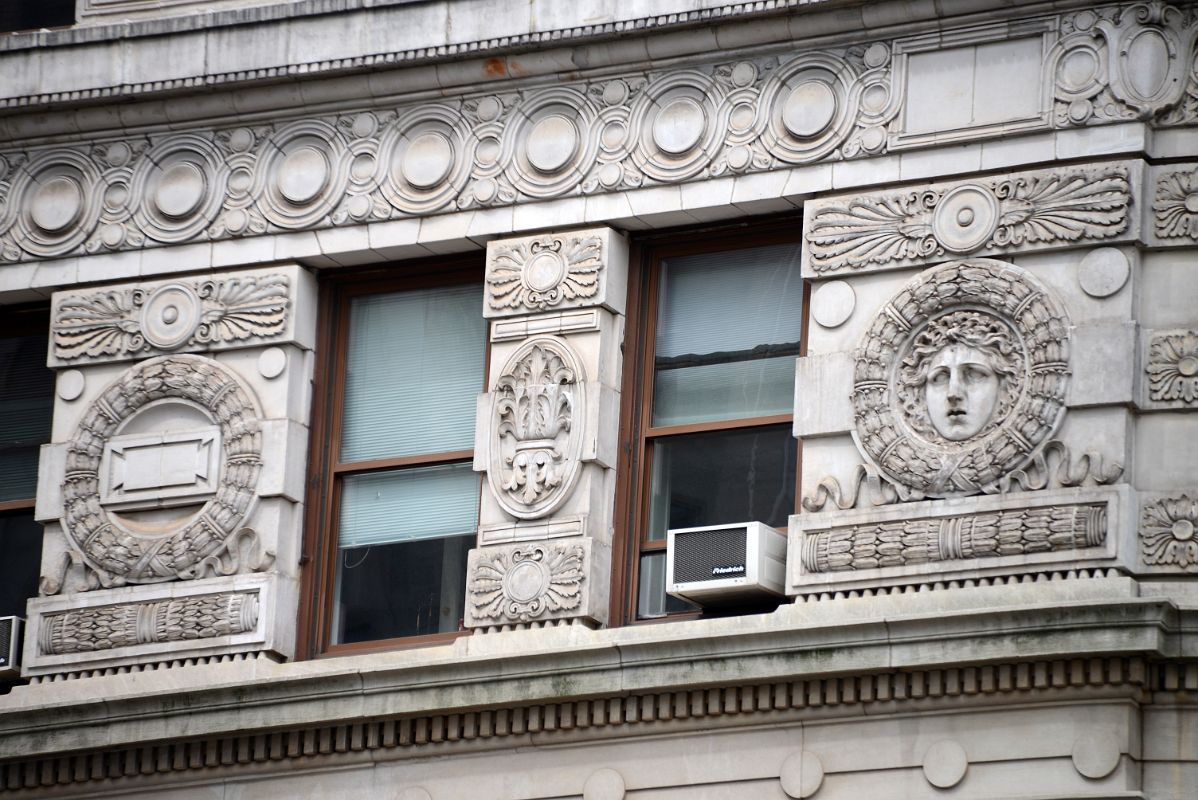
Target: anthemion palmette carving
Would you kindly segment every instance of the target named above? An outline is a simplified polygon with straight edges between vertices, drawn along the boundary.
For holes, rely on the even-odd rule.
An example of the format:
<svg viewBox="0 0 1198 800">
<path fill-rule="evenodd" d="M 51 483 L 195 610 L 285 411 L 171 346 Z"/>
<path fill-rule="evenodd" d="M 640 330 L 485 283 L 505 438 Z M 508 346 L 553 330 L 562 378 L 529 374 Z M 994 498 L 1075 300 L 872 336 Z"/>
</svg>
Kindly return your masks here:
<svg viewBox="0 0 1198 800">
<path fill-rule="evenodd" d="M 129 369 L 100 395 L 85 415 L 67 445 L 66 470 L 62 487 L 64 515 L 61 522 L 71 547 L 77 550 L 100 584 L 149 583 L 205 575 L 209 558 L 220 558 L 230 545 L 239 545 L 243 537 L 235 536 L 255 499 L 262 449 L 258 410 L 250 394 L 231 372 L 213 360 L 187 354 L 150 359 Z M 139 469 L 129 455 L 136 447 L 151 448 L 161 445 L 160 438 L 122 435 L 124 428 L 143 411 L 171 402 L 179 419 L 195 419 L 197 428 L 170 436 L 189 456 L 173 456 L 170 476 L 161 479 L 152 469 Z M 137 513 L 164 505 L 181 509 L 174 521 L 139 519 Z M 45 588 L 60 588 L 52 579 Z"/>
<path fill-rule="evenodd" d="M 594 298 L 599 290 L 600 273 L 604 265 L 603 240 L 600 236 L 562 234 L 501 245 L 489 257 L 486 279 L 489 305 L 494 310 L 515 309 L 537 311 L 549 309 L 567 302 Z"/>
<path fill-rule="evenodd" d="M 258 624 L 259 600 L 257 592 L 231 592 L 149 602 L 94 607 L 45 615 L 37 636 L 41 655 L 59 655 L 118 649 L 138 645 L 191 641 L 230 636 L 255 630 Z"/>
<path fill-rule="evenodd" d="M 1105 541 L 1107 525 L 1105 504 L 1080 504 L 1008 510 L 945 518 L 920 518 L 838 527 L 804 535 L 802 547 L 802 563 L 805 571 L 814 573 L 894 567 L 945 561 L 996 558 L 1099 546 Z"/>
<path fill-rule="evenodd" d="M 892 483 L 904 487 L 909 497 L 944 497 L 999 490 L 1005 477 L 1028 465 L 1061 423 L 1069 374 L 1069 321 L 1059 303 L 1030 274 L 1013 265 L 985 258 L 949 263 L 918 275 L 880 311 L 855 355 L 853 396 L 856 442 L 869 461 Z"/>
<path fill-rule="evenodd" d="M 492 453 L 487 477 L 498 501 L 505 510 L 518 518 L 531 519 L 548 515 L 564 501 L 578 476 L 581 451 L 581 424 L 584 414 L 583 370 L 566 340 L 554 337 L 538 337 L 527 341 L 508 361 L 492 392 Z"/>
<path fill-rule="evenodd" d="M 1163 238 L 1185 238 L 1198 239 L 1198 168 L 1164 172 L 1158 176 L 1153 206 L 1156 234 Z"/>
<path fill-rule="evenodd" d="M 482 550 L 470 581 L 470 598 L 474 618 L 478 620 L 494 620 L 497 624 L 529 622 L 556 612 L 578 610 L 582 601 L 582 585 L 586 576 L 584 565 L 584 549 L 580 544 L 531 544 L 513 549 Z"/>
<path fill-rule="evenodd" d="M 1198 570 L 1198 501 L 1184 494 L 1146 502 L 1142 510 L 1139 533 L 1141 544 L 1141 555 L 1145 564 L 1156 566 L 1178 567 L 1183 570 Z"/>
<path fill-rule="evenodd" d="M 132 357 L 189 346 L 201 346 L 253 339 L 265 341 L 284 332 L 290 304 L 288 276 L 275 274 L 168 283 L 150 291 L 135 287 L 95 291 L 87 294 L 62 296 L 56 303 L 52 324 L 54 356 L 65 361 L 105 356 Z"/>
<path fill-rule="evenodd" d="M 821 272 L 860 268 L 868 264 L 936 258 L 949 253 L 963 254 L 977 251 L 1013 248 L 1028 244 L 1106 239 L 1127 229 L 1130 188 L 1127 167 L 1113 166 L 1032 172 L 943 188 L 935 187 L 909 192 L 864 195 L 820 207 L 812 218 L 807 235 L 812 269 Z"/>
<path fill-rule="evenodd" d="M 1148 353 L 1148 362 L 1146 369 L 1149 376 L 1149 398 L 1154 401 L 1181 401 L 1188 404 L 1198 402 L 1198 331 L 1186 331 L 1177 334 L 1157 335 L 1152 338 Z"/>
</svg>

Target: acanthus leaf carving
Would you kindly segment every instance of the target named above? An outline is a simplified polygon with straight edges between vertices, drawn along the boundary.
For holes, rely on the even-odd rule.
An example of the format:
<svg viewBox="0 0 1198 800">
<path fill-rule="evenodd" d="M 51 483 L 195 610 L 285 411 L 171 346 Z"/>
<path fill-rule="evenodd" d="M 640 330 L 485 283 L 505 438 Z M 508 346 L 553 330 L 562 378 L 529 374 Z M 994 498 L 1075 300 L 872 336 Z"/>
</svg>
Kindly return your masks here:
<svg viewBox="0 0 1198 800">
<path fill-rule="evenodd" d="M 583 418 L 583 371 L 566 341 L 553 337 L 541 337 L 530 340 L 513 355 L 495 385 L 491 419 L 493 443 L 488 479 L 498 501 L 505 510 L 518 518 L 531 519 L 548 515 L 564 501 L 577 477 L 580 468 L 581 432 L 577 427 Z"/>
<path fill-rule="evenodd" d="M 1198 403 L 1198 331 L 1186 331 L 1178 334 L 1154 336 L 1150 345 L 1146 370 L 1149 376 L 1149 398 L 1154 401 L 1179 401 L 1189 404 Z"/>
<path fill-rule="evenodd" d="M 1157 181 L 1153 209 L 1155 217 L 1155 229 L 1158 236 L 1166 238 L 1187 238 L 1198 239 L 1198 168 L 1167 172 L 1159 176 Z"/>
<path fill-rule="evenodd" d="M 585 550 L 581 544 L 529 544 L 510 549 L 504 547 L 481 551 L 470 581 L 470 591 L 473 617 L 478 620 L 494 620 L 498 623 L 523 623 L 580 608 L 585 577 Z"/>
<path fill-rule="evenodd" d="M 1130 186 L 1127 167 L 1117 166 L 1036 172 L 951 187 L 934 186 L 924 190 L 859 196 L 851 200 L 823 205 L 814 212 L 807 235 L 812 269 L 817 272 L 830 272 L 845 268 L 860 269 L 868 265 L 931 259 L 947 254 L 1009 249 L 1034 244 L 1108 239 L 1127 229 Z"/>
<path fill-rule="evenodd" d="M 1145 564 L 1152 566 L 1174 567 L 1187 572 L 1198 571 L 1198 500 L 1184 494 L 1174 497 L 1166 497 L 1147 502 L 1143 506 L 1140 523 L 1141 555 Z"/>
<path fill-rule="evenodd" d="M 172 282 L 151 290 L 139 288 L 108 290 L 62 297 L 56 305 L 51 327 L 55 357 L 67 362 L 85 358 L 138 357 L 152 352 L 252 340 L 267 340 L 285 332 L 290 306 L 289 277 L 273 274 L 197 281 Z"/>
<path fill-rule="evenodd" d="M 567 234 L 543 237 L 500 246 L 489 259 L 486 280 L 488 287 L 488 304 L 495 310 L 520 309 L 535 311 L 563 305 L 574 305 L 596 296 L 599 290 L 600 276 L 604 266 L 603 240 L 600 236 Z"/>
</svg>

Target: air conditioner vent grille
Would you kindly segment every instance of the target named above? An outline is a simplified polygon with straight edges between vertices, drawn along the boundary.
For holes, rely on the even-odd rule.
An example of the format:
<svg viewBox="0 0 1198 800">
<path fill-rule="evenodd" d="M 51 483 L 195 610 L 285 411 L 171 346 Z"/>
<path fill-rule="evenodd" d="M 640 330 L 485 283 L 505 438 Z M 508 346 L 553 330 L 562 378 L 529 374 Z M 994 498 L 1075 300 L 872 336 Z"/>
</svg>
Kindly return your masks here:
<svg viewBox="0 0 1198 800">
<path fill-rule="evenodd" d="M 707 581 L 718 579 L 745 577 L 747 561 L 745 528 L 742 526 L 674 533 L 674 558 L 672 583 Z"/>
</svg>

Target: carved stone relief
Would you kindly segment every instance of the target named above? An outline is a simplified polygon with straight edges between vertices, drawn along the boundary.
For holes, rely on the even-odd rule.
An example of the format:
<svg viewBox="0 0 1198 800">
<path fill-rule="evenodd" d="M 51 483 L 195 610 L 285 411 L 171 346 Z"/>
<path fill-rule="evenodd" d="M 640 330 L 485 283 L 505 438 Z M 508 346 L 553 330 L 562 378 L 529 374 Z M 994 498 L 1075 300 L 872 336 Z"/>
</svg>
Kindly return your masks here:
<svg viewBox="0 0 1198 800">
<path fill-rule="evenodd" d="M 1149 376 L 1149 398 L 1154 401 L 1180 401 L 1190 405 L 1198 401 L 1198 331 L 1187 331 L 1171 335 L 1158 335 L 1153 337 L 1149 349 L 1146 370 Z"/>
<path fill-rule="evenodd" d="M 257 591 L 203 595 L 151 602 L 101 606 L 45 615 L 41 621 L 38 642 L 40 655 L 59 655 L 109 650 L 139 645 L 212 639 L 254 631 L 258 626 L 259 598 Z"/>
<path fill-rule="evenodd" d="M 585 375 L 577 357 L 566 340 L 555 337 L 536 337 L 526 341 L 508 360 L 492 392 L 492 438 L 488 480 L 496 498 L 505 511 L 520 519 L 535 519 L 552 513 L 566 498 L 577 479 L 580 468 L 585 395 L 582 390 Z"/>
<path fill-rule="evenodd" d="M 576 542 L 546 543 L 530 543 L 513 547 L 490 548 L 478 551 L 470 578 L 469 600 L 473 617 L 476 622 L 496 624 L 524 623 L 550 617 L 560 612 L 576 612 L 583 603 L 583 587 L 586 577 L 584 546 Z"/>
<path fill-rule="evenodd" d="M 958 185 L 934 186 L 914 191 L 881 193 L 813 203 L 807 233 L 811 269 L 817 273 L 862 269 L 870 265 L 890 265 L 981 251 L 1001 251 L 1044 244 L 1109 239 L 1128 229 L 1128 208 L 1131 201 L 1128 167 L 1119 165 L 1029 172 Z"/>
<path fill-rule="evenodd" d="M 803 540 L 802 562 L 804 570 L 813 573 L 870 569 L 965 559 L 984 559 L 1101 546 L 1106 538 L 1106 504 L 1053 506 L 998 511 L 938 519 L 916 518 L 889 522 L 843 526 L 806 535 Z"/>
<path fill-rule="evenodd" d="M 881 310 L 856 353 L 853 395 L 857 445 L 880 473 L 910 496 L 948 497 L 997 490 L 1002 481 L 1031 462 L 1062 421 L 1069 371 L 1069 322 L 1061 306 L 1042 285 L 1022 269 L 999 261 L 977 259 L 946 264 L 918 275 Z"/>
<path fill-rule="evenodd" d="M 238 533 L 253 503 L 262 460 L 258 409 L 248 389 L 227 369 L 211 359 L 190 355 L 175 355 L 145 360 L 127 370 L 87 410 L 67 446 L 62 525 L 68 541 L 103 586 L 197 578 L 215 571 L 228 575 L 230 560 L 236 569 L 260 567 L 257 555 L 241 564 L 235 551 L 247 534 Z M 153 433 L 155 424 L 143 431 L 143 422 L 165 410 L 181 425 L 167 435 Z M 59 581 L 43 582 L 45 591 L 59 591 Z M 157 464 L 169 462 L 172 468 L 164 472 Z"/>
<path fill-rule="evenodd" d="M 1173 567 L 1186 571 L 1198 571 L 1198 501 L 1184 494 L 1179 496 L 1158 499 L 1144 504 L 1140 521 L 1141 556 L 1145 564 L 1153 566 Z"/>
<path fill-rule="evenodd" d="M 291 301 L 288 275 L 269 274 L 168 282 L 155 287 L 133 286 L 57 296 L 52 321 L 53 357 L 63 362 L 103 359 L 137 358 L 157 353 L 235 343 L 255 343 L 282 335 L 286 329 Z"/>
<path fill-rule="evenodd" d="M 510 310 L 523 313 L 576 305 L 596 297 L 604 264 L 603 240 L 600 236 L 563 234 L 499 244 L 488 256 L 486 280 L 488 305 L 495 313 Z"/>
<path fill-rule="evenodd" d="M 1158 236 L 1164 238 L 1188 238 L 1198 240 L 1198 168 L 1164 172 L 1158 178 L 1153 206 L 1155 218 L 1155 231 Z"/>
</svg>

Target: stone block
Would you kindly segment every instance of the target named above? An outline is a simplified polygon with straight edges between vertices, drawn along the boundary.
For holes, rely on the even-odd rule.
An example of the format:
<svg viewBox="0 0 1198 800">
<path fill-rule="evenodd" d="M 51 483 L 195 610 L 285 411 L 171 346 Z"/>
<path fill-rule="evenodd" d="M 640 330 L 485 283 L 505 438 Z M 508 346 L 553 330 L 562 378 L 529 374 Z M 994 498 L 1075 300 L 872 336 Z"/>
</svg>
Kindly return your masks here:
<svg viewBox="0 0 1198 800">
<path fill-rule="evenodd" d="M 1072 408 L 1094 405 L 1129 404 L 1134 401 L 1138 359 L 1137 346 L 1137 327 L 1134 322 L 1077 325 L 1072 329 L 1071 356 L 1072 375 L 1066 402 Z"/>
<path fill-rule="evenodd" d="M 1192 496 L 1198 489 L 1198 447 L 1178 446 L 1179 442 L 1193 442 L 1195 420 L 1191 413 L 1183 411 L 1164 411 L 1140 416 L 1135 421 L 1133 482 L 1139 488 L 1147 490 L 1185 492 Z"/>
<path fill-rule="evenodd" d="M 838 352 L 797 358 L 793 431 L 795 436 L 800 438 L 833 434 L 849 433 L 854 427 L 851 399 L 853 380 L 853 363 L 852 354 L 847 352 Z"/>
<path fill-rule="evenodd" d="M 1147 252 L 1142 255 L 1139 279 L 1139 300 L 1138 319 L 1145 328 L 1156 329 L 1198 329 L 1198 280 L 1194 280 L 1194 266 L 1198 261 L 1198 228 L 1195 228 L 1194 246 L 1155 252 Z M 1198 226 L 1198 214 L 1194 222 Z"/>
<path fill-rule="evenodd" d="M 610 227 L 493 241 L 488 243 L 486 273 L 487 297 L 483 315 L 489 318 L 509 317 L 545 311 L 596 306 L 603 306 L 618 314 L 623 314 L 626 293 L 628 249 L 625 237 Z"/>
</svg>

